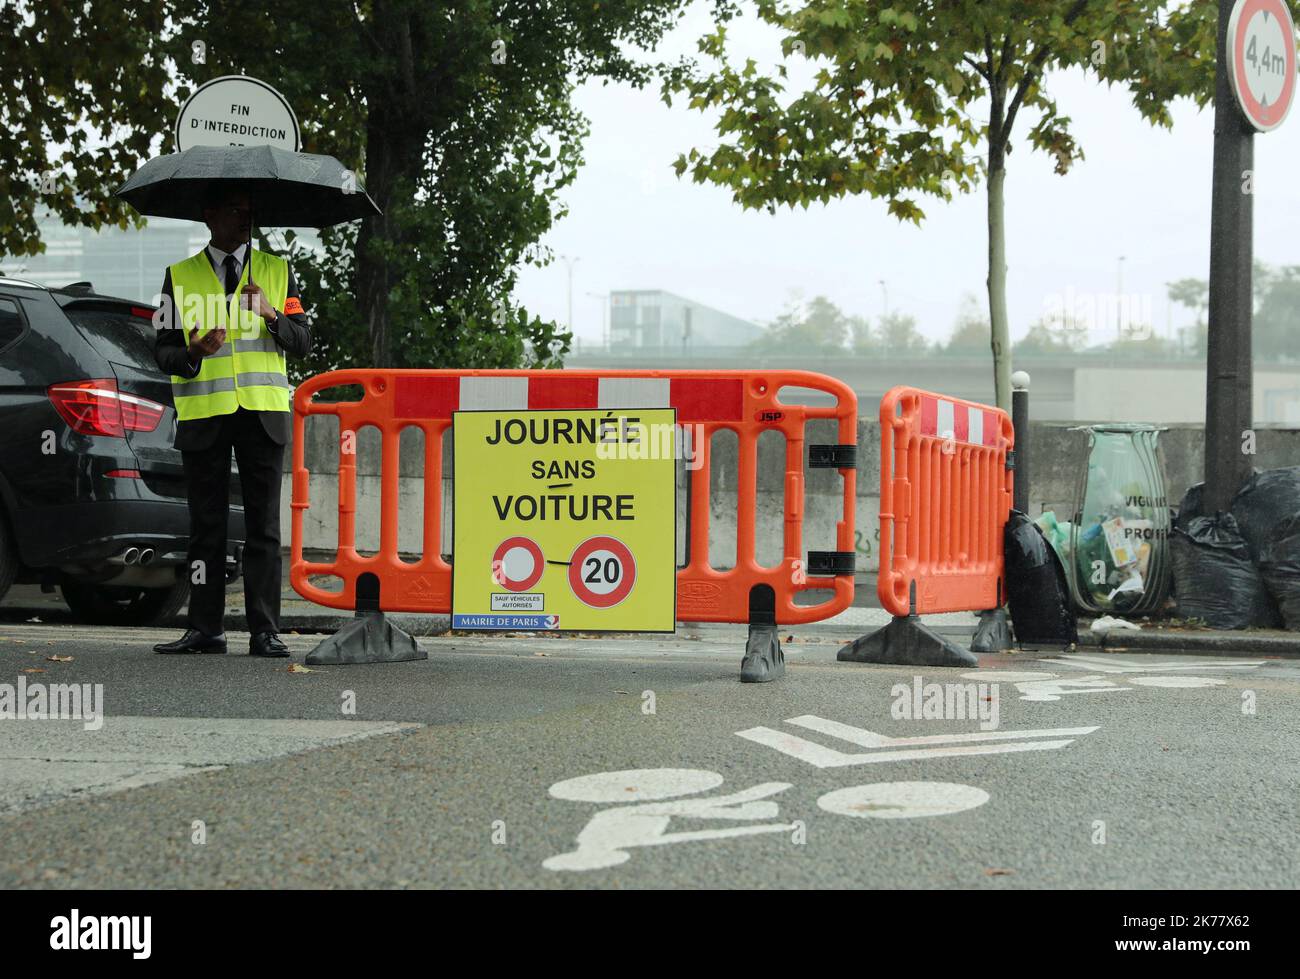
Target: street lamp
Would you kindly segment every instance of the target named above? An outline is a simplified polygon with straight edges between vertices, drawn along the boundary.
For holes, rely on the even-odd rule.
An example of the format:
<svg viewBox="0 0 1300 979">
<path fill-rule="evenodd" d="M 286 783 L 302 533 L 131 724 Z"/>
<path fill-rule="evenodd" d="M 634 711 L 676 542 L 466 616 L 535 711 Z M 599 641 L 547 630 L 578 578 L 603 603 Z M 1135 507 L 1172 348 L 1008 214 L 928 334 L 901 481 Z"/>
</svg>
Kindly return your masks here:
<svg viewBox="0 0 1300 979">
<path fill-rule="evenodd" d="M 562 255 L 558 256 L 567 266 L 568 279 L 567 296 L 567 317 L 566 326 L 570 333 L 572 333 L 573 327 L 572 317 L 573 281 L 573 266 L 579 261 L 579 257 L 573 257 Z"/>
<path fill-rule="evenodd" d="M 889 314 L 889 308 L 887 288 L 885 279 L 878 280 L 882 290 L 884 310 L 883 318 L 888 318 Z"/>
<path fill-rule="evenodd" d="M 1120 255 L 1117 259 L 1117 286 L 1115 310 L 1116 314 L 1116 328 L 1117 338 L 1122 338 L 1123 334 L 1124 293 L 1123 286 L 1123 270 L 1126 256 Z"/>
</svg>

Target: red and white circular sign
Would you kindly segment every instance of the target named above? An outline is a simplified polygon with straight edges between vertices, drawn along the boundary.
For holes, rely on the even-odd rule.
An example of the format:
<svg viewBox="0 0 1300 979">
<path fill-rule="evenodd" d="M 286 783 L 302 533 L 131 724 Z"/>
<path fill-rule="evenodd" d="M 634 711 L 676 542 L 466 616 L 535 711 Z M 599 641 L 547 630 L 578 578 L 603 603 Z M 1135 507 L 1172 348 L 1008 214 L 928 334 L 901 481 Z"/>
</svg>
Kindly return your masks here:
<svg viewBox="0 0 1300 979">
<path fill-rule="evenodd" d="M 1233 90 L 1246 117 L 1257 131 L 1269 131 L 1280 125 L 1289 112 L 1295 93 L 1297 71 L 1295 30 L 1293 21 L 1285 0 L 1237 0 L 1229 19 L 1227 39 L 1229 73 Z"/>
<path fill-rule="evenodd" d="M 492 578 L 495 583 L 509 590 L 517 592 L 526 591 L 538 583 L 545 568 L 545 562 L 540 546 L 532 540 L 522 536 L 514 536 L 503 541 L 495 550 L 492 561 Z"/>
<path fill-rule="evenodd" d="M 597 608 L 610 608 L 624 600 L 632 590 L 636 575 L 635 561 L 628 547 L 614 537 L 598 536 L 582 541 L 574 551 L 569 566 L 568 577 L 571 588 L 578 599 L 589 606 Z"/>
</svg>

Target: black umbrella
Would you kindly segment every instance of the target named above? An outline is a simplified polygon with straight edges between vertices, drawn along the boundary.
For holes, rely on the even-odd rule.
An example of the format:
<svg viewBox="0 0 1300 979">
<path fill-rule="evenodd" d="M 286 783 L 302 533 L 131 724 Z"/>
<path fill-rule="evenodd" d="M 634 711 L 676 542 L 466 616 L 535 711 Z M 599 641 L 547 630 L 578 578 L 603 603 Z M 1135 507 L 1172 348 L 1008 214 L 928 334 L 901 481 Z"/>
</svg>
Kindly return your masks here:
<svg viewBox="0 0 1300 979">
<path fill-rule="evenodd" d="M 149 160 L 114 193 L 144 215 L 202 221 L 204 196 L 212 183 L 225 183 L 249 193 L 252 216 L 260 226 L 321 228 L 382 213 L 351 172 L 332 156 L 288 151 L 267 145 L 249 146 L 200 146 Z M 250 264 L 248 272 L 250 285 L 254 282 Z M 250 249 L 253 224 L 250 220 Z"/>
<path fill-rule="evenodd" d="M 211 182 L 226 183 L 248 192 L 255 219 L 260 226 L 321 228 L 382 213 L 352 174 L 331 156 L 293 152 L 265 145 L 247 147 L 201 146 L 149 160 L 114 193 L 144 215 L 202 221 L 204 195 Z"/>
</svg>

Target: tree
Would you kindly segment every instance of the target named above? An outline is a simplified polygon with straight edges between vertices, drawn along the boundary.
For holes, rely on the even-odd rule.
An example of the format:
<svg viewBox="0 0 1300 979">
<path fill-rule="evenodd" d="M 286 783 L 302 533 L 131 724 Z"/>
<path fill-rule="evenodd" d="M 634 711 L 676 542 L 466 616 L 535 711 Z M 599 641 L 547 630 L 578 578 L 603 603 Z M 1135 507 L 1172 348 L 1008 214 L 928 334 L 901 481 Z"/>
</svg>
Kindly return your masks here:
<svg viewBox="0 0 1300 979">
<path fill-rule="evenodd" d="M 915 317 L 895 311 L 881 316 L 873 331 L 875 347 L 883 358 L 896 357 L 919 356 L 928 352 L 931 347 L 930 341 L 919 332 Z"/>
<path fill-rule="evenodd" d="M 1186 278 L 1167 284 L 1167 295 L 1170 300 L 1192 310 L 1198 315 L 1192 328 L 1179 331 L 1184 338 L 1190 333 L 1192 342 L 1187 345 L 1192 353 L 1198 357 L 1205 356 L 1207 351 L 1208 329 L 1207 321 L 1208 309 L 1208 281 L 1192 278 Z"/>
<path fill-rule="evenodd" d="M 306 151 L 330 153 L 357 171 L 384 214 L 326 234 L 323 261 L 294 250 L 314 290 L 309 296 L 331 365 L 513 367 L 533 352 L 533 362 L 550 363 L 568 347 L 568 334 L 511 303 L 511 292 L 520 263 L 546 264 L 552 256 L 534 244 L 566 212 L 559 195 L 577 175 L 587 124 L 570 99 L 575 85 L 593 76 L 642 86 L 655 76 L 656 66 L 636 62 L 626 50 L 652 47 L 685 7 L 685 0 L 624 0 L 616 5 L 577 0 L 429 3 L 425 0 L 360 0 L 356 3 L 146 0 L 133 3 L 19 3 L 0 5 L 9 83 L 0 89 L 0 252 L 33 254 L 42 248 L 33 214 L 37 202 L 48 203 L 65 222 L 94 228 L 133 221 L 133 212 L 109 193 L 152 153 L 170 151 L 170 126 L 187 87 L 220 75 L 244 72 L 275 83 L 298 113 Z"/>
<path fill-rule="evenodd" d="M 755 352 L 778 352 L 828 356 L 844 353 L 854 322 L 826 297 L 816 296 L 806 307 L 791 302 L 752 345 Z"/>
<path fill-rule="evenodd" d="M 1088 334 L 1087 323 L 1068 317 L 1056 318 L 1041 318 L 1031 326 L 1026 335 L 1013 346 L 1013 354 L 1019 356 L 1059 356 L 1075 354 L 1083 350 L 1086 345 Z"/>
<path fill-rule="evenodd" d="M 1261 358 L 1296 360 L 1300 355 L 1300 266 L 1286 266 L 1274 269 L 1257 262 L 1253 280 L 1256 286 L 1253 322 L 1254 354 Z"/>
<path fill-rule="evenodd" d="M 784 32 L 782 55 L 798 55 L 821 63 L 812 88 L 782 102 L 788 70 L 778 65 L 776 78 L 761 74 L 752 58 L 737 70 L 726 59 L 726 23 L 740 11 L 736 0 L 723 5 L 715 31 L 699 40 L 700 53 L 717 62 L 716 70 L 704 73 L 691 61 L 681 63 L 663 80 L 663 99 L 685 94 L 689 109 L 722 111 L 715 125 L 721 143 L 708 151 L 693 149 L 676 160 L 677 172 L 726 187 L 744 208 L 803 205 L 861 193 L 887 200 L 890 215 L 919 224 L 925 215 L 915 198 L 926 193 L 949 201 L 954 191 L 970 191 L 981 176 L 988 186 L 988 300 L 997 403 L 1007 409 L 1010 399 L 1009 325 L 1006 305 L 1005 176 L 1020 113 L 1029 110 L 1037 117 L 1025 134 L 1030 145 L 1053 156 L 1057 173 L 1065 174 L 1083 154 L 1047 85 L 1048 70 L 1083 66 L 1102 81 L 1127 85 L 1141 114 L 1153 123 L 1169 127 L 1168 103 L 1176 96 L 1190 95 L 1202 107 L 1212 99 L 1216 18 L 1214 4 L 1143 0 L 810 0 L 800 3 L 755 0 L 760 19 Z"/>
<path fill-rule="evenodd" d="M 1121 358 L 1136 357 L 1154 360 L 1165 360 L 1175 358 L 1178 353 L 1177 344 L 1169 339 L 1155 334 L 1150 323 L 1133 323 L 1109 344 L 1109 349 Z"/>
<path fill-rule="evenodd" d="M 1252 273 L 1253 315 L 1252 320 L 1252 344 L 1254 357 L 1270 359 L 1296 359 L 1298 352 L 1296 337 L 1300 335 L 1300 266 L 1271 266 L 1256 259 Z M 1200 357 L 1206 354 L 1208 302 L 1208 283 L 1205 279 L 1185 278 L 1168 284 L 1168 295 L 1171 300 L 1193 311 L 1197 315 L 1194 323 L 1182 332 L 1191 336 L 1193 352 Z"/>
<path fill-rule="evenodd" d="M 962 305 L 947 343 L 936 347 L 937 352 L 945 356 L 974 356 L 988 349 L 990 330 L 988 318 L 979 311 L 977 301 L 973 295 L 968 294 L 963 297 Z"/>
</svg>

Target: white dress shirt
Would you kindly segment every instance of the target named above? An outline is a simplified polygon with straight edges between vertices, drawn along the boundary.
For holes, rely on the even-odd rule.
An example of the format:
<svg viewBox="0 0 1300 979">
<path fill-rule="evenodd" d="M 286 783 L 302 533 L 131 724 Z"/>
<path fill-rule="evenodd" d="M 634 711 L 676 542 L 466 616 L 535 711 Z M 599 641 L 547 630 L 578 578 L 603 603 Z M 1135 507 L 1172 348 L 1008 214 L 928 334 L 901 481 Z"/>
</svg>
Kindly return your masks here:
<svg viewBox="0 0 1300 979">
<path fill-rule="evenodd" d="M 247 243 L 242 243 L 234 252 L 228 253 L 219 249 L 213 244 L 209 243 L 206 250 L 214 269 L 217 273 L 219 281 L 224 281 L 224 263 L 227 255 L 234 255 L 237 275 L 242 276 L 244 256 L 248 247 Z"/>
</svg>

